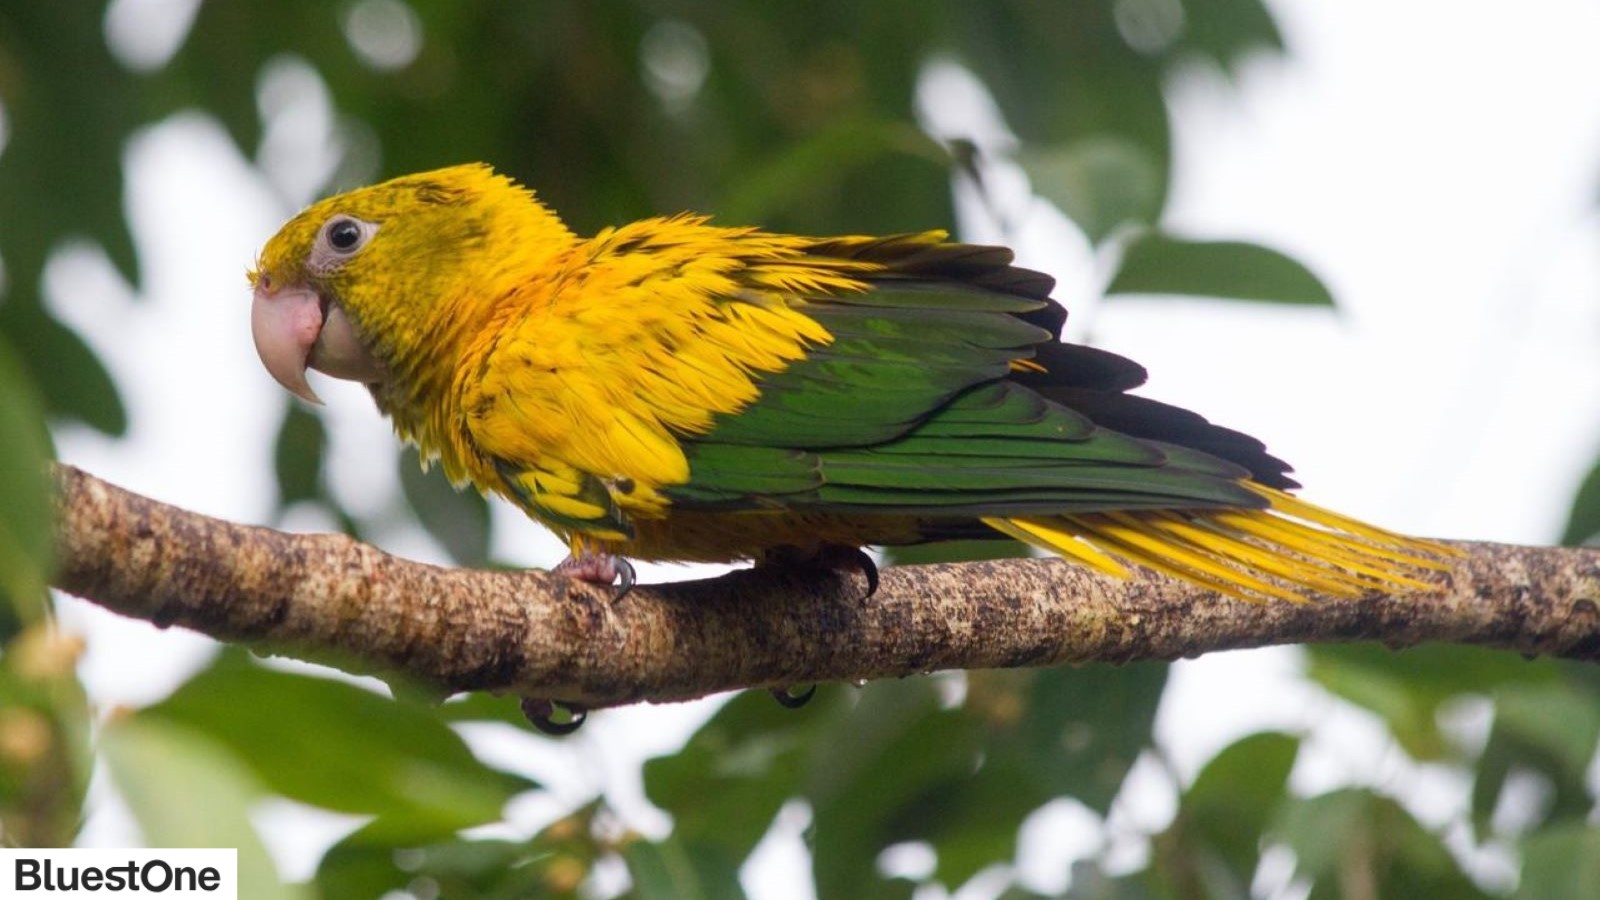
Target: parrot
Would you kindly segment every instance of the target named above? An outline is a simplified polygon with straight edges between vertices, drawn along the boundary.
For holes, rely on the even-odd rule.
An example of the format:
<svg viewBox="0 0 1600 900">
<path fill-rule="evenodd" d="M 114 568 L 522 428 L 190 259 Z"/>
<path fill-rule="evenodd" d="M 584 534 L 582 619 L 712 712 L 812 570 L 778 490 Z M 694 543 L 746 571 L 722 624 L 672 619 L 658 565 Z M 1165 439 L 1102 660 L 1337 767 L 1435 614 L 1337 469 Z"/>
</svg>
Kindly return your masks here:
<svg viewBox="0 0 1600 900">
<path fill-rule="evenodd" d="M 579 236 L 529 188 L 480 162 L 404 176 L 319 200 L 288 221 L 265 245 L 250 273 L 252 337 L 266 371 L 293 395 L 318 404 L 307 370 L 365 385 L 398 434 L 457 485 L 500 496 L 563 538 L 571 553 L 556 570 L 625 592 L 633 583 L 632 561 L 862 564 L 873 588 L 878 573 L 861 549 L 964 539 L 1011 538 L 1113 576 L 1140 565 L 1229 597 L 1254 601 L 1419 590 L 1448 547 L 1376 527 L 1299 499 L 1290 468 L 1255 438 L 1132 391 L 1147 379 L 1144 367 L 1115 353 L 1060 338 L 1066 315 L 1046 274 L 1016 266 L 1010 249 L 951 241 L 945 232 L 812 237 L 721 225 L 691 213 L 649 218 Z"/>
</svg>

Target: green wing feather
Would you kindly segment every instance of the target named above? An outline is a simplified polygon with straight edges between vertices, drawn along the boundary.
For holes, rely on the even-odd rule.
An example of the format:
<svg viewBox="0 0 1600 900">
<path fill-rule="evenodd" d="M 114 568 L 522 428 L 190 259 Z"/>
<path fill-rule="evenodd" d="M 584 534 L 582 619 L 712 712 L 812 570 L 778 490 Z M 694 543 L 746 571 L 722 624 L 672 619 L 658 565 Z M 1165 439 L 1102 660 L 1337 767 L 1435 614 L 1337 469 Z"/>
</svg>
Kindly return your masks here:
<svg viewBox="0 0 1600 900">
<path fill-rule="evenodd" d="M 1117 559 L 1140 563 L 1237 597 L 1298 599 L 1301 588 L 1353 597 L 1370 588 L 1417 588 L 1413 572 L 1438 565 L 1439 547 L 1383 532 L 1288 497 L 1289 468 L 1252 437 L 1214 425 L 1192 412 L 1125 393 L 1145 380 L 1143 368 L 1110 352 L 1058 342 L 1066 312 L 1049 299 L 1050 278 L 1012 266 L 1008 250 L 932 243 L 927 235 L 879 239 L 836 239 L 817 244 L 813 253 L 884 265 L 867 292 L 803 298 L 802 309 L 833 335 L 833 341 L 758 384 L 762 394 L 745 409 L 719 417 L 709 432 L 683 440 L 691 480 L 665 489 L 675 509 L 715 511 L 782 510 L 914 523 L 923 541 L 1004 533 L 1115 574 L 1123 571 Z"/>
<path fill-rule="evenodd" d="M 720 418 L 708 434 L 684 441 L 692 480 L 666 490 L 676 507 L 730 510 L 780 507 L 804 511 L 963 518 L 1116 509 L 1236 507 L 1261 508 L 1263 500 L 1237 483 L 1250 474 L 1245 468 L 1179 446 L 1138 439 L 1098 426 L 1091 418 L 1018 383 L 1015 364 L 1044 350 L 1056 364 L 1065 361 L 1054 342 L 1064 316 L 1048 297 L 1048 278 L 1010 266 L 1010 254 L 998 248 L 919 244 L 886 239 L 849 246 L 826 244 L 818 251 L 893 265 L 864 293 L 808 298 L 804 310 L 832 334 L 835 340 L 760 383 L 761 396 L 746 409 Z M 1044 386 L 1110 386 L 1114 392 L 1143 378 L 1141 369 L 1111 354 L 1087 350 L 1081 378 L 1040 382 Z"/>
</svg>

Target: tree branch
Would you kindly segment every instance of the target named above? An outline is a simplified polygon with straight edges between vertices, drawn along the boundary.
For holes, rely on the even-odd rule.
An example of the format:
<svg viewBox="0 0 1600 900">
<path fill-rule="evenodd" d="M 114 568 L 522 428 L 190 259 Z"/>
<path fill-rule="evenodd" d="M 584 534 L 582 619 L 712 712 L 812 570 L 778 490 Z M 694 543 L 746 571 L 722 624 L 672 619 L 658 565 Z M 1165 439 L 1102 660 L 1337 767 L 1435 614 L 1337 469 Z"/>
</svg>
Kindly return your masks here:
<svg viewBox="0 0 1600 900">
<path fill-rule="evenodd" d="M 277 651 L 337 660 L 348 669 L 402 672 L 447 690 L 492 690 L 599 706 L 686 699 L 728 689 L 908 675 L 936 670 L 1191 657 L 1217 650 L 1287 643 L 1379 640 L 1393 648 L 1437 640 L 1587 660 L 1600 659 L 1600 550 L 1458 543 L 1467 553 L 1450 572 L 1432 576 L 1433 592 L 1303 604 L 1238 602 L 1150 572 L 1120 581 L 1059 560 L 1034 559 L 901 567 L 884 570 L 880 590 L 868 600 L 860 576 L 769 568 L 738 572 L 717 579 L 640 587 L 615 604 L 604 591 L 541 571 L 505 572 L 450 570 L 396 558 L 345 536 L 293 534 L 212 519 L 135 495 L 64 464 L 58 466 L 57 586 L 122 614 Z"/>
</svg>

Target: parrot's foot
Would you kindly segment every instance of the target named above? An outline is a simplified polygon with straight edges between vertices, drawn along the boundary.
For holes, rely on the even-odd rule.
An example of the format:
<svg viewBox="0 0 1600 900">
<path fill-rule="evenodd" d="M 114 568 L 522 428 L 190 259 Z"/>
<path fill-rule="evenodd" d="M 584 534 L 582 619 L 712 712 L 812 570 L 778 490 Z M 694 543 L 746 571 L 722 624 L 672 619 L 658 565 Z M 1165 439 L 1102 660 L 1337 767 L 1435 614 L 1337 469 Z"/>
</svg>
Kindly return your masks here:
<svg viewBox="0 0 1600 900">
<path fill-rule="evenodd" d="M 586 722 L 588 711 L 584 706 L 578 704 L 528 698 L 522 698 L 520 705 L 521 711 L 529 722 L 541 732 L 554 736 L 564 736 L 574 732 Z"/>
<path fill-rule="evenodd" d="M 794 686 L 774 687 L 769 690 L 774 699 L 782 706 L 789 709 L 797 709 L 809 703 L 815 695 L 817 687 L 814 683 L 802 687 Z"/>
<path fill-rule="evenodd" d="M 819 566 L 837 571 L 852 569 L 859 571 L 866 578 L 867 590 L 863 599 L 872 598 L 879 586 L 879 570 L 869 554 L 859 547 L 844 545 L 828 544 L 815 551 L 805 551 L 791 547 L 781 547 L 769 549 L 761 560 L 761 564 L 793 567 L 806 566 Z"/>
<path fill-rule="evenodd" d="M 878 567 L 870 555 L 863 548 L 846 546 L 830 545 L 822 551 L 821 560 L 823 564 L 835 569 L 857 568 L 866 579 L 867 589 L 864 599 L 870 599 L 878 591 L 880 580 Z"/>
<path fill-rule="evenodd" d="M 570 555 L 555 566 L 551 572 L 599 586 L 616 586 L 612 601 L 621 601 L 636 584 L 636 573 L 632 564 L 626 559 L 607 553 L 595 551 L 587 551 L 574 555 Z"/>
</svg>

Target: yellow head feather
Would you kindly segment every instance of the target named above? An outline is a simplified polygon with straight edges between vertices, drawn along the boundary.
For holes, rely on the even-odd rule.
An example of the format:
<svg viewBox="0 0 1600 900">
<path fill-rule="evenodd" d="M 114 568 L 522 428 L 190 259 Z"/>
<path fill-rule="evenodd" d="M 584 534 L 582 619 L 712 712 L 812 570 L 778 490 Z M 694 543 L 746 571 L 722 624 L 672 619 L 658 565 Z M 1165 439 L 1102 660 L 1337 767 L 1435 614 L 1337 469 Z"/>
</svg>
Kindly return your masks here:
<svg viewBox="0 0 1600 900">
<path fill-rule="evenodd" d="M 530 272 L 551 271 L 553 260 L 571 250 L 577 239 L 528 189 L 479 162 L 408 176 L 330 197 L 310 206 L 285 225 L 264 247 L 251 282 L 307 287 L 345 312 L 378 362 L 396 377 L 372 386 L 380 407 L 393 417 L 398 432 L 423 446 L 425 456 L 444 455 L 453 478 L 463 477 L 457 454 L 440 439 L 451 430 L 444 399 L 456 393 L 460 364 L 473 342 L 486 332 L 496 311 L 495 300 L 527 281 Z M 332 255 L 327 247 L 330 222 L 349 217 L 367 225 L 371 235 L 357 253 Z"/>
<path fill-rule="evenodd" d="M 286 224 L 265 246 L 251 280 L 308 286 L 343 309 L 373 344 L 369 349 L 391 370 L 411 376 L 425 375 L 425 368 L 451 364 L 451 348 L 490 312 L 487 302 L 510 280 L 522 278 L 572 246 L 576 238 L 529 190 L 478 162 L 405 177 L 331 197 L 312 205 Z M 345 215 L 374 226 L 370 241 L 355 254 L 329 261 L 318 256 L 327 223 Z"/>
</svg>

